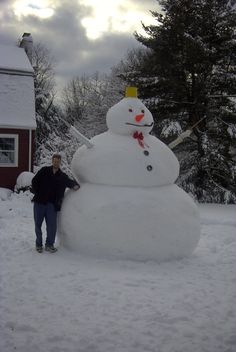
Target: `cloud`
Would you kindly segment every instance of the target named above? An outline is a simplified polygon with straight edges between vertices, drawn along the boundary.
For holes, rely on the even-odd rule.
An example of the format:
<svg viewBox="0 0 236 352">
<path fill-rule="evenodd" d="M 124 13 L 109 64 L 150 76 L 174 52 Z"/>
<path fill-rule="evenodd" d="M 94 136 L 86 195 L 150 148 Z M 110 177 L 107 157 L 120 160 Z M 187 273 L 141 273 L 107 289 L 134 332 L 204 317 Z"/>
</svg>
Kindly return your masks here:
<svg viewBox="0 0 236 352">
<path fill-rule="evenodd" d="M 102 72 L 106 72 L 123 58 L 128 50 L 141 45 L 134 39 L 133 32 L 135 28 L 126 28 L 126 31 L 118 30 L 114 28 L 114 22 L 110 22 L 107 30 L 103 32 L 95 41 L 88 37 L 86 29 L 83 24 L 83 19 L 93 16 L 94 12 L 92 7 L 86 6 L 78 0 L 45 0 L 45 6 L 49 9 L 53 9 L 53 15 L 46 17 L 41 17 L 37 12 L 18 15 L 14 12 L 14 6 L 15 0 L 1 0 L 0 17 L 0 43 L 10 44 L 14 45 L 24 32 L 30 32 L 35 43 L 39 42 L 43 44 L 48 48 L 55 59 L 55 71 L 56 79 L 60 87 L 65 86 L 75 75 L 91 74 L 97 71 Z M 118 14 L 132 13 L 139 14 L 135 24 L 140 25 L 141 22 L 149 12 L 157 4 L 156 0 L 122 0 L 122 5 Z M 34 7 L 32 2 L 24 0 L 24 7 L 28 4 Z M 122 15 L 117 21 L 122 24 Z"/>
<path fill-rule="evenodd" d="M 66 52 L 69 57 L 68 60 L 63 53 L 59 54 L 61 59 L 56 71 L 58 72 L 57 79 L 58 87 L 59 89 L 73 78 L 73 77 L 87 75 L 91 75 L 96 72 L 104 72 L 108 73 L 112 67 L 120 62 L 120 61 L 126 54 L 129 49 L 140 46 L 140 44 L 131 36 L 123 34 L 118 34 L 114 35 L 108 35 L 95 41 L 89 42 L 87 46 L 82 50 L 78 47 L 73 49 L 69 46 L 70 53 Z"/>
</svg>

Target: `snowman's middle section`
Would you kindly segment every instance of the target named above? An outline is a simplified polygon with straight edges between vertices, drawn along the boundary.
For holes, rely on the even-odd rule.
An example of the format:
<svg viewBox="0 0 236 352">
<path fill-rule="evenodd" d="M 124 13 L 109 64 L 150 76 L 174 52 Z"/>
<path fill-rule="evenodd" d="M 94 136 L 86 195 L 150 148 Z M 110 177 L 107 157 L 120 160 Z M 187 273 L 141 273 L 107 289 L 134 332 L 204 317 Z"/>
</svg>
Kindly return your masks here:
<svg viewBox="0 0 236 352">
<path fill-rule="evenodd" d="M 109 131 L 92 138 L 94 147 L 90 149 L 84 146 L 78 149 L 73 158 L 72 163 L 72 169 L 74 174 L 83 182 L 87 182 L 95 184 L 111 185 L 118 186 L 136 186 L 147 187 L 168 185 L 174 183 L 179 174 L 179 164 L 177 159 L 170 149 L 163 143 L 155 137 L 148 134 L 143 139 L 143 146 L 140 145 L 138 139 L 128 135 L 120 135 L 112 133 Z"/>
</svg>

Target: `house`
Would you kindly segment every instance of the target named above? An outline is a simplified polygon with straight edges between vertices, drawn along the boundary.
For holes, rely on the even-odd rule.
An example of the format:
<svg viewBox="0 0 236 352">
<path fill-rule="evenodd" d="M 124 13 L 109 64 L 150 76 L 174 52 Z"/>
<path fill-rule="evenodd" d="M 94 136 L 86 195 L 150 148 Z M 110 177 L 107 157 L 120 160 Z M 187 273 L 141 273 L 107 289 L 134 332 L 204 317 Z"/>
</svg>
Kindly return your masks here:
<svg viewBox="0 0 236 352">
<path fill-rule="evenodd" d="M 24 46 L 20 47 L 0 44 L 0 187 L 14 189 L 17 177 L 22 171 L 32 171 L 33 164 L 34 142 L 36 125 L 35 112 L 34 77 L 34 72 Z M 31 36 L 27 33 L 25 33 L 22 40 L 23 43 L 25 38 L 31 46 Z"/>
</svg>

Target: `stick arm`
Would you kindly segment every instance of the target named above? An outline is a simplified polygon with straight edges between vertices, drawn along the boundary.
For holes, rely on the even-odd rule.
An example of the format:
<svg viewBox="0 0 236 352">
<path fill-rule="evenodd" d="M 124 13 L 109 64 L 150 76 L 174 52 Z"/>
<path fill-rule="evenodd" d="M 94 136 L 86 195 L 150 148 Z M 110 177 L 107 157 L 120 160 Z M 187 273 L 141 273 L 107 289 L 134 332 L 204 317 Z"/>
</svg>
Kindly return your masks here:
<svg viewBox="0 0 236 352">
<path fill-rule="evenodd" d="M 185 131 L 178 136 L 177 139 L 176 139 L 170 143 L 168 145 L 169 148 L 171 149 L 175 148 L 178 144 L 182 143 L 184 139 L 190 136 L 192 132 L 192 130 L 187 130 Z"/>
<path fill-rule="evenodd" d="M 73 126 L 71 125 L 65 120 L 61 117 L 58 118 L 69 128 L 69 132 L 73 135 L 79 140 L 81 144 L 85 144 L 88 148 L 92 148 L 94 145 L 90 140 L 81 133 Z"/>
<path fill-rule="evenodd" d="M 81 143 L 86 145 L 88 148 L 92 148 L 94 145 L 91 141 L 77 130 L 74 126 L 70 126 L 70 130 L 69 130 L 71 134 L 73 134 Z"/>
</svg>

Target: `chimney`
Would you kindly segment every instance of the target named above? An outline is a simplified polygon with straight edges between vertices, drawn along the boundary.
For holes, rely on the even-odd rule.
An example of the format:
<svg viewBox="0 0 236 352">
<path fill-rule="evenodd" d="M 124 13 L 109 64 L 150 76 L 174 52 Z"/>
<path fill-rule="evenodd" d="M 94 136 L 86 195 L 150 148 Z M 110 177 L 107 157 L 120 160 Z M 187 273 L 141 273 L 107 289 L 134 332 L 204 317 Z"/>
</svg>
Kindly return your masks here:
<svg viewBox="0 0 236 352">
<path fill-rule="evenodd" d="M 25 51 L 28 57 L 31 64 L 32 64 L 33 47 L 33 40 L 31 34 L 32 33 L 24 33 L 22 37 L 22 39 L 20 43 L 20 47 L 24 48 Z"/>
</svg>

